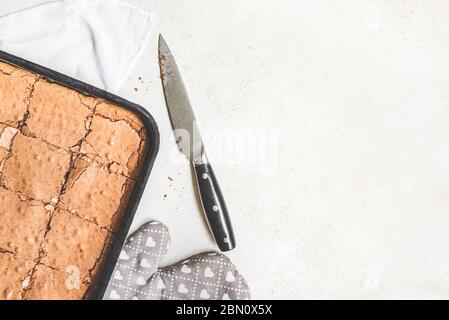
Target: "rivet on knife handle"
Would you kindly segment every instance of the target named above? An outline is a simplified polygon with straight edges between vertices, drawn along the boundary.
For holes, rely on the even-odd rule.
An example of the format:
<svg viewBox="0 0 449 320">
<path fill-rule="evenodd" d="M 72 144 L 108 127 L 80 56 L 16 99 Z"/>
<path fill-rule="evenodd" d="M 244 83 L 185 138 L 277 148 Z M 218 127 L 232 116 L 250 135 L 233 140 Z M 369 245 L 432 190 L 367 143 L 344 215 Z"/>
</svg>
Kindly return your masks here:
<svg viewBox="0 0 449 320">
<path fill-rule="evenodd" d="M 204 164 L 194 165 L 198 186 L 203 208 L 205 214 L 211 231 L 217 244 L 221 251 L 229 251 L 235 248 L 235 239 L 227 209 L 221 190 L 210 163 L 206 163 Z"/>
</svg>

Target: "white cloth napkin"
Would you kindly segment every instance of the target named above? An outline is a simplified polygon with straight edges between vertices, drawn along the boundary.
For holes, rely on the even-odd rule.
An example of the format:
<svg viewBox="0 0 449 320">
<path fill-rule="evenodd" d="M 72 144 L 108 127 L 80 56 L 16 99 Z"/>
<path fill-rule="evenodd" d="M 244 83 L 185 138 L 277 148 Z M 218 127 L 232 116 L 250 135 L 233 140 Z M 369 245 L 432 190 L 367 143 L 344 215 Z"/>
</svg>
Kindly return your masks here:
<svg viewBox="0 0 449 320">
<path fill-rule="evenodd" d="M 52 69 L 111 92 L 116 93 L 120 87 L 138 58 L 154 27 L 155 15 L 117 0 L 65 0 L 45 4 L 0 18 L 0 49 Z"/>
</svg>

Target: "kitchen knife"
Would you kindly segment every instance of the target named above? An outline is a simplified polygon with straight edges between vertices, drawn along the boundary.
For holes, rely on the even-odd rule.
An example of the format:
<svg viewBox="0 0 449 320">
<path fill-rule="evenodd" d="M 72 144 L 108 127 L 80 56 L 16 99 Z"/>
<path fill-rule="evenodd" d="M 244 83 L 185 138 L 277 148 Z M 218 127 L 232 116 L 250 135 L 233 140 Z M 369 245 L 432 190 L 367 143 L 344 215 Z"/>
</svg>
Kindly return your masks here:
<svg viewBox="0 0 449 320">
<path fill-rule="evenodd" d="M 194 114 L 185 88 L 180 74 L 172 53 L 171 52 L 161 34 L 159 37 L 159 61 L 162 81 L 166 103 L 170 117 L 178 148 L 192 163 L 194 170 L 204 213 L 210 229 L 214 237 L 217 244 L 221 251 L 229 251 L 236 247 L 235 239 L 230 219 L 222 193 L 211 165 L 207 158 L 204 146 Z"/>
</svg>

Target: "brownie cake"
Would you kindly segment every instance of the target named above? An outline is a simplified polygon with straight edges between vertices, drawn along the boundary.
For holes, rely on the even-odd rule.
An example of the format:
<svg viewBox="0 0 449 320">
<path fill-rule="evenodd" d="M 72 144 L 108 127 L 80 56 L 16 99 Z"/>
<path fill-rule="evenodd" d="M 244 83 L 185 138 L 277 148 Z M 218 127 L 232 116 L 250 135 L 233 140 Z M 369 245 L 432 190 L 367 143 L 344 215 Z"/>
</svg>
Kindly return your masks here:
<svg viewBox="0 0 449 320">
<path fill-rule="evenodd" d="M 113 241 L 136 180 L 146 144 L 144 124 L 137 115 L 101 99 L 84 95 L 80 92 L 49 81 L 35 74 L 0 61 L 0 299 L 84 299 L 94 287 L 96 275 L 101 273 L 109 245 Z"/>
</svg>

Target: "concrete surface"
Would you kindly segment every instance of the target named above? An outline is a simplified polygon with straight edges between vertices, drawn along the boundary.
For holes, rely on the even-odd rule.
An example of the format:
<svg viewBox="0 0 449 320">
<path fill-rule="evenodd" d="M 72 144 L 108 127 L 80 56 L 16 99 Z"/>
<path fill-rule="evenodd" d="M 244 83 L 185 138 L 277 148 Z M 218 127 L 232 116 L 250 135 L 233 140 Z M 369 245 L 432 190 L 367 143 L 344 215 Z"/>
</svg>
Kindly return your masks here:
<svg viewBox="0 0 449 320">
<path fill-rule="evenodd" d="M 133 0 L 133 4 L 158 13 L 160 20 L 158 31 L 162 32 L 176 55 L 206 140 L 210 159 L 214 164 L 232 215 L 239 247 L 229 255 L 250 283 L 254 298 L 449 298 L 449 19 L 449 2 L 433 0 L 423 1 L 355 0 L 337 1 L 197 0 L 193 1 Z M 146 54 L 120 94 L 147 107 L 158 121 L 162 138 L 160 153 L 133 228 L 152 217 L 169 225 L 173 241 L 166 264 L 215 247 L 199 210 L 189 165 L 176 150 L 158 78 L 155 34 Z M 0 15 L 45 2 L 32 0 L 16 1 L 0 0 Z"/>
</svg>

